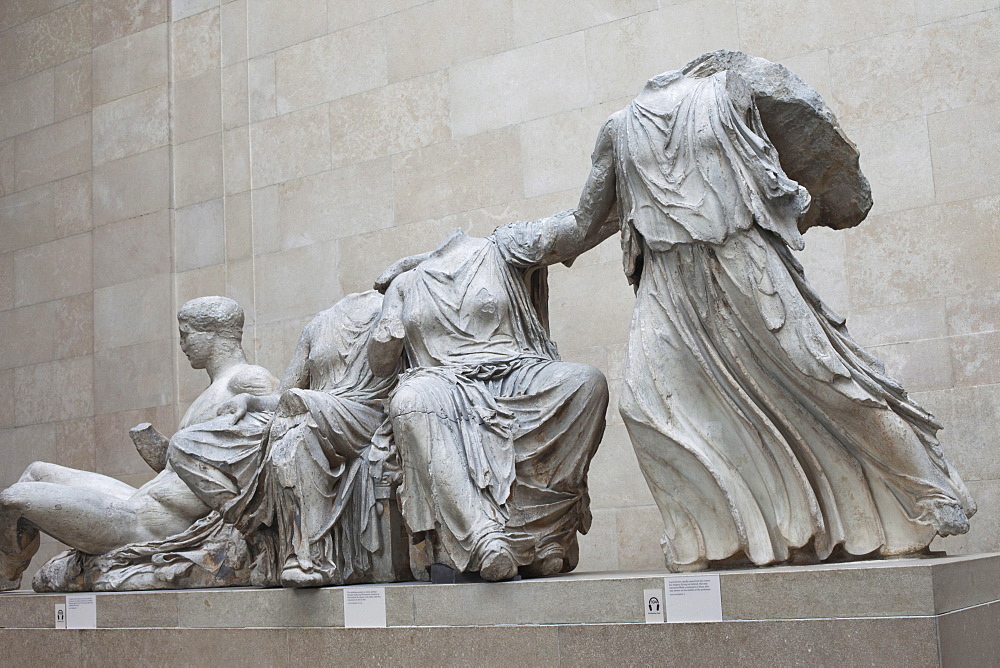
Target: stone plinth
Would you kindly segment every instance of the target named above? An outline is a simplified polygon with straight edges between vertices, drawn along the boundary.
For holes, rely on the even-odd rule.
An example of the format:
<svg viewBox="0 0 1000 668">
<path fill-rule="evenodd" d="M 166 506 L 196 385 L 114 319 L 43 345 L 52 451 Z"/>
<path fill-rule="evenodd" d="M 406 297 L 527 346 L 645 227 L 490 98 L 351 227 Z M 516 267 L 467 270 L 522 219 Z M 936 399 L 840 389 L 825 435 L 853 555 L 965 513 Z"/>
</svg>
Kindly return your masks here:
<svg viewBox="0 0 1000 668">
<path fill-rule="evenodd" d="M 922 666 L 987 664 L 1000 654 L 1000 554 L 729 571 L 721 572 L 722 623 L 643 624 L 643 589 L 662 588 L 665 572 L 589 573 L 520 582 L 442 585 L 411 583 L 386 586 L 387 629 L 343 628 L 343 587 L 302 590 L 229 589 L 98 594 L 97 630 L 53 630 L 54 605 L 65 600 L 62 595 L 15 592 L 0 595 L 0 665 L 49 663 L 94 665 L 245 664 L 325 663 L 435 665 L 449 664 L 566 665 L 682 662 L 701 665 L 869 664 Z"/>
</svg>

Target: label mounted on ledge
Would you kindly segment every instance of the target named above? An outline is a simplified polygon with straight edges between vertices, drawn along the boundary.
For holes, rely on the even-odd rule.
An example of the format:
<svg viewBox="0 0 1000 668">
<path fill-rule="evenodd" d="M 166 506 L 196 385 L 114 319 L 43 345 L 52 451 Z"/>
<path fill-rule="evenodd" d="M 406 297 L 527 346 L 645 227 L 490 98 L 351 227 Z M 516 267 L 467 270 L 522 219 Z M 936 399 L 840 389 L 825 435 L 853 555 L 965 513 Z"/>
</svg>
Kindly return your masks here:
<svg viewBox="0 0 1000 668">
<path fill-rule="evenodd" d="M 643 608 L 645 623 L 664 623 L 664 605 L 663 590 L 659 589 L 644 589 L 644 595 Z"/>
<path fill-rule="evenodd" d="M 344 628 L 386 628 L 386 604 L 384 587 L 350 587 L 343 590 L 344 602 Z"/>
<path fill-rule="evenodd" d="M 96 629 L 96 601 L 97 595 L 93 593 L 85 594 L 70 594 L 66 596 L 65 629 Z"/>
<path fill-rule="evenodd" d="M 671 623 L 702 622 L 722 622 L 722 610 L 720 578 L 718 574 L 708 574 L 706 575 L 680 575 L 665 577 L 666 622 Z"/>
<path fill-rule="evenodd" d="M 54 629 L 66 629 L 66 603 L 54 605 L 55 610 Z"/>
</svg>

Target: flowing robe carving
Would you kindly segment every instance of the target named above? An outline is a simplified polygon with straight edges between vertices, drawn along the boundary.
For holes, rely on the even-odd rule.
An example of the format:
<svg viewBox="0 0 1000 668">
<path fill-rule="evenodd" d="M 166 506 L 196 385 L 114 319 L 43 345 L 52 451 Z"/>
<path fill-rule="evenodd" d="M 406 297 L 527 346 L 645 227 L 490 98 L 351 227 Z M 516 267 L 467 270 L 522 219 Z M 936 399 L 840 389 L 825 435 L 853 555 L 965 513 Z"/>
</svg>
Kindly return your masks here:
<svg viewBox="0 0 1000 668">
<path fill-rule="evenodd" d="M 477 571 L 489 580 L 513 577 L 519 565 L 531 574 L 547 574 L 574 569 L 578 559 L 577 532 L 586 533 L 590 524 L 586 471 L 604 430 L 607 401 L 607 382 L 597 368 L 561 362 L 532 303 L 522 273 L 551 262 L 558 226 L 532 223 L 519 223 L 499 228 L 490 238 L 471 238 L 458 230 L 415 269 L 396 278 L 387 293 L 379 330 L 396 329 L 403 338 L 410 369 L 402 376 L 389 404 L 393 433 L 403 464 L 402 513 L 415 539 L 427 538 L 433 559 L 462 571 Z M 498 555 L 507 561 L 503 568 L 496 565 Z"/>
<path fill-rule="evenodd" d="M 598 221 L 617 201 L 626 275 L 636 287 L 636 302 L 628 344 L 620 408 L 642 468 L 665 522 L 663 546 L 671 570 L 696 570 L 710 565 L 824 559 L 836 553 L 894 555 L 923 551 L 935 535 L 964 532 L 975 507 L 962 482 L 946 460 L 934 435 L 940 427 L 884 370 L 883 365 L 852 340 L 843 321 L 819 300 L 790 251 L 804 246 L 796 224 L 810 203 L 808 193 L 785 175 L 751 98 L 737 75 L 724 72 L 696 80 L 675 71 L 650 80 L 637 100 L 608 119 L 598 138 L 593 170 L 578 211 Z"/>
</svg>

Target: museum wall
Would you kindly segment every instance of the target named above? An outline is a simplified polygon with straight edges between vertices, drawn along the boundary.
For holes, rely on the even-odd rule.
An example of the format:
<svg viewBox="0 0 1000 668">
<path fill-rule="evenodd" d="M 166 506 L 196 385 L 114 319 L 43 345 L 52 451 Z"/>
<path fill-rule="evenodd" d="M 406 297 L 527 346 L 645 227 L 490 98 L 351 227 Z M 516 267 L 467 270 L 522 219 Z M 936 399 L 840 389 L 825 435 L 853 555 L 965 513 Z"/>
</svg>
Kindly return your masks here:
<svg viewBox="0 0 1000 668">
<path fill-rule="evenodd" d="M 820 91 L 860 150 L 876 203 L 867 221 L 851 231 L 811 230 L 802 259 L 812 282 L 853 331 L 945 425 L 941 441 L 980 504 L 970 535 L 937 542 L 950 551 L 1000 551 L 1000 451 L 996 446 L 1000 393 L 1000 15 L 996 0 L 833 0 L 430 0 L 6 0 L 0 14 L 0 486 L 12 484 L 27 464 L 37 459 L 98 471 L 137 485 L 152 476 L 127 437 L 128 427 L 146 420 L 169 432 L 206 381 L 177 350 L 175 310 L 191 297 L 225 293 L 247 309 L 245 347 L 250 358 L 280 376 L 304 323 L 345 294 L 369 288 L 375 276 L 395 258 L 431 249 L 456 226 L 480 235 L 507 221 L 536 218 L 576 204 L 597 131 L 606 116 L 625 105 L 650 77 L 715 48 L 736 48 L 786 64 Z M 607 434 L 590 471 L 594 526 L 582 543 L 581 570 L 632 570 L 661 567 L 660 521 L 615 407 L 633 298 L 621 271 L 620 251 L 615 238 L 550 275 L 552 332 L 564 359 L 594 363 L 612 379 Z M 59 549 L 49 540 L 36 561 Z"/>
</svg>

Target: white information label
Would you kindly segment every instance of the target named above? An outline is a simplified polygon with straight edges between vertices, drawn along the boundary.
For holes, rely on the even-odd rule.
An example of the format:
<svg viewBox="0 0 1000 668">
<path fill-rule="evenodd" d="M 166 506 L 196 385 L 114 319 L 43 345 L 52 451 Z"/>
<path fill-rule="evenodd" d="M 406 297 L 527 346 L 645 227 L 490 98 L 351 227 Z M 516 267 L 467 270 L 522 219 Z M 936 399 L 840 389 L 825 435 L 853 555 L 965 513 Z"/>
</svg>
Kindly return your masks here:
<svg viewBox="0 0 1000 668">
<path fill-rule="evenodd" d="M 343 589 L 344 599 L 344 626 L 348 628 L 365 627 L 386 627 L 386 604 L 384 587 L 365 588 L 361 587 L 352 587 Z"/>
<path fill-rule="evenodd" d="M 646 623 L 664 623 L 664 614 L 663 591 L 659 589 L 645 589 L 644 594 L 643 609 Z"/>
<path fill-rule="evenodd" d="M 88 594 L 72 594 L 66 596 L 66 628 L 71 629 L 93 629 L 97 628 L 96 621 L 96 594 L 90 593 Z"/>
<path fill-rule="evenodd" d="M 709 575 L 671 576 L 665 578 L 666 607 L 666 619 L 668 623 L 697 622 L 715 622 L 722 621 L 722 609 L 720 579 L 718 573 Z"/>
<path fill-rule="evenodd" d="M 59 629 L 64 629 L 67 627 L 66 622 L 66 604 L 55 604 L 55 615 L 54 628 Z"/>
</svg>

